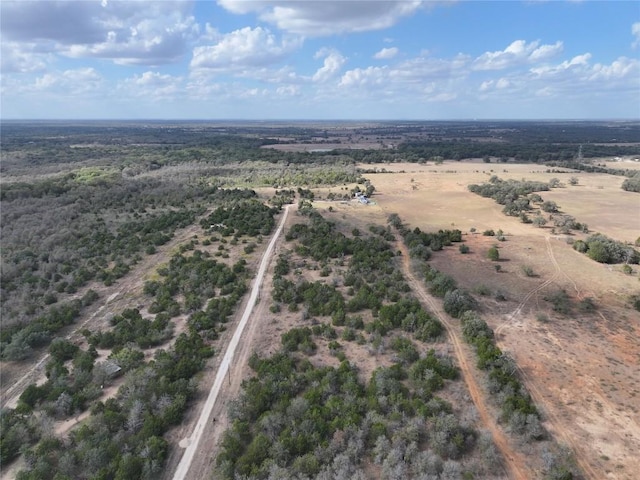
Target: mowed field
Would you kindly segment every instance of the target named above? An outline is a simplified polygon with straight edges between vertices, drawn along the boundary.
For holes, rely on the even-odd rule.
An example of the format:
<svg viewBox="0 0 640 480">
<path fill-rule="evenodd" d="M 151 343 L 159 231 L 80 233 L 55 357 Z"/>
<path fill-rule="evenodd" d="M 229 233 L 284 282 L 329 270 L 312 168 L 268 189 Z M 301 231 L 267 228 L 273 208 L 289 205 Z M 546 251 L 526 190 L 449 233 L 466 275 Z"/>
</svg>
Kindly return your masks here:
<svg viewBox="0 0 640 480">
<path fill-rule="evenodd" d="M 640 468 L 640 357 L 640 314 L 629 306 L 629 295 L 640 293 L 639 267 L 630 275 L 623 273 L 620 265 L 601 265 L 572 249 L 566 240 L 584 238 L 585 234 L 562 235 L 553 233 L 550 225 L 540 229 L 503 214 L 501 205 L 467 191 L 467 184 L 487 182 L 492 174 L 504 179 L 548 181 L 555 177 L 567 186 L 540 193 L 544 200 L 554 200 L 563 212 L 589 225 L 590 232 L 598 232 L 620 241 L 633 242 L 640 234 L 640 194 L 623 191 L 620 186 L 625 177 L 577 172 L 549 173 L 539 164 L 485 164 L 480 161 L 419 165 L 411 164 L 359 165 L 366 170 L 385 168 L 388 173 L 365 174 L 375 187 L 374 206 L 361 206 L 362 216 L 386 216 L 396 212 L 407 225 L 428 231 L 458 227 L 471 252 L 463 256 L 455 245 L 435 254 L 430 262 L 432 266 L 454 277 L 460 286 L 475 292 L 482 305 L 484 318 L 495 331 L 500 347 L 516 359 L 528 387 L 546 420 L 545 424 L 558 440 L 576 452 L 589 478 L 635 479 Z M 565 315 L 554 312 L 546 297 L 563 289 L 571 299 L 571 312 Z M 485 255 L 492 244 L 500 248 L 500 272 Z M 507 241 L 481 235 L 485 229 L 503 230 Z M 596 306 L 595 312 L 581 309 L 581 303 L 588 296 Z M 571 177 L 579 178 L 577 186 L 568 185 Z M 533 275 L 525 275 L 523 267 L 529 267 Z"/>
</svg>

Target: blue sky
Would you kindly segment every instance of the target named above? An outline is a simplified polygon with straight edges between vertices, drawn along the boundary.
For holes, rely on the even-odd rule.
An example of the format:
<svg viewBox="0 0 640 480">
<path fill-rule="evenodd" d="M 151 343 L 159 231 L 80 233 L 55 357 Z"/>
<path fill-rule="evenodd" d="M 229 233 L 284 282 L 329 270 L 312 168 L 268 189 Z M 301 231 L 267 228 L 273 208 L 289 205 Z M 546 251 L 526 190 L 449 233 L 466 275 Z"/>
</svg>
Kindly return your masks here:
<svg viewBox="0 0 640 480">
<path fill-rule="evenodd" d="M 142 1 L 118 2 L 111 0 L 58 1 L 1 1 L 1 118 L 237 119 L 640 119 L 640 1 L 436 1 L 294 0 Z"/>
</svg>

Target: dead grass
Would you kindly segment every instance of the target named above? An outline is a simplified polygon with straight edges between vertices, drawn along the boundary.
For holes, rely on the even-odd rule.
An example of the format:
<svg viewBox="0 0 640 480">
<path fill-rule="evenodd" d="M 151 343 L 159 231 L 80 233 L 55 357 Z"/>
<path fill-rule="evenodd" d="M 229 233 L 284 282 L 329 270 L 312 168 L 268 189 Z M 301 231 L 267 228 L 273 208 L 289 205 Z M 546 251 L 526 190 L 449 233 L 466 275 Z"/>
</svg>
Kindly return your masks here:
<svg viewBox="0 0 640 480">
<path fill-rule="evenodd" d="M 446 162 L 442 165 L 384 165 L 385 169 L 405 172 L 368 175 L 379 194 L 373 197 L 385 214 L 396 213 L 409 225 L 426 231 L 444 228 L 458 228 L 465 232 L 464 241 L 470 248 L 470 254 L 460 255 L 456 245 L 434 255 L 430 263 L 436 268 L 455 277 L 461 286 L 471 290 L 483 284 L 492 294 L 480 297 L 484 317 L 491 326 L 500 331 L 499 346 L 514 357 L 526 378 L 526 383 L 545 416 L 547 427 L 561 443 L 569 444 L 586 463 L 592 478 L 632 479 L 640 468 L 640 411 L 637 407 L 640 388 L 640 316 L 625 305 L 628 295 L 638 292 L 638 278 L 622 274 L 617 267 L 599 264 L 574 251 L 564 237 L 551 235 L 550 228 L 539 229 L 502 214 L 500 205 L 466 191 L 466 184 L 485 182 L 493 173 L 502 178 L 539 180 L 560 179 L 567 187 L 540 193 L 545 200 L 555 200 L 564 212 L 589 225 L 590 229 L 623 241 L 634 241 L 640 231 L 638 195 L 619 189 L 624 178 L 601 174 L 567 173 L 547 173 L 539 166 Z M 559 289 L 565 289 L 574 304 L 586 297 L 592 297 L 598 308 L 597 313 L 582 313 L 574 306 L 571 316 L 563 316 L 553 312 L 543 296 Z M 467 234 L 472 226 L 480 232 L 487 228 L 502 229 L 507 235 L 506 242 L 497 242 L 494 237 Z M 499 245 L 502 271 L 496 272 L 493 263 L 486 258 L 486 251 L 493 244 Z M 532 267 L 537 277 L 527 277 L 522 271 L 523 264 Z M 544 324 L 535 318 L 538 313 L 545 313 L 550 320 Z M 579 179 L 579 185 L 570 186 L 568 180 L 573 175 Z M 495 292 L 503 293 L 507 301 L 496 301 Z"/>
<path fill-rule="evenodd" d="M 455 227 L 467 232 L 474 226 L 479 232 L 489 228 L 501 228 L 507 233 L 533 235 L 538 234 L 528 225 L 524 225 L 516 218 L 507 217 L 501 213 L 502 207 L 492 200 L 480 197 L 468 191 L 468 184 L 486 182 L 493 174 L 503 179 L 548 181 L 557 177 L 566 187 L 540 193 L 544 199 L 556 201 L 564 213 L 574 216 L 580 222 L 587 223 L 592 231 L 604 233 L 619 241 L 635 241 L 640 231 L 640 199 L 636 193 L 622 191 L 620 186 L 625 178 L 603 174 L 588 174 L 563 169 L 567 173 L 549 172 L 543 166 L 532 164 L 486 164 L 480 161 L 446 162 L 440 165 L 430 164 L 423 165 L 409 164 L 359 165 L 363 169 L 383 168 L 392 173 L 380 173 L 366 175 L 377 189 L 374 198 L 388 213 L 398 213 L 407 223 L 419 225 L 424 231 Z M 571 177 L 578 177 L 579 183 L 575 187 L 568 184 Z"/>
</svg>

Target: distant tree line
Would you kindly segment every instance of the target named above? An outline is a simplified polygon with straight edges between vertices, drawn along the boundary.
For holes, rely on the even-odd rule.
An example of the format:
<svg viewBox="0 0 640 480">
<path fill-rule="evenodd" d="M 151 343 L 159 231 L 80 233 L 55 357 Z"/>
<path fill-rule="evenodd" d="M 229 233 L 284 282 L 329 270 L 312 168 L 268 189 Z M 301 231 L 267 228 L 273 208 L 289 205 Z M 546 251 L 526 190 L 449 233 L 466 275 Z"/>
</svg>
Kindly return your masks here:
<svg viewBox="0 0 640 480">
<path fill-rule="evenodd" d="M 523 143 L 475 141 L 463 141 L 454 139 L 441 141 L 424 141 L 420 140 L 403 142 L 398 147 L 398 152 L 427 159 L 439 158 L 458 160 L 469 158 L 493 157 L 511 159 L 517 162 L 534 162 L 569 161 L 575 158 L 581 144 L 561 144 L 544 142 L 540 143 L 529 142 Z M 638 148 L 634 146 L 616 145 L 589 144 L 583 146 L 582 153 L 585 158 L 598 157 L 632 155 L 638 155 Z"/>
</svg>

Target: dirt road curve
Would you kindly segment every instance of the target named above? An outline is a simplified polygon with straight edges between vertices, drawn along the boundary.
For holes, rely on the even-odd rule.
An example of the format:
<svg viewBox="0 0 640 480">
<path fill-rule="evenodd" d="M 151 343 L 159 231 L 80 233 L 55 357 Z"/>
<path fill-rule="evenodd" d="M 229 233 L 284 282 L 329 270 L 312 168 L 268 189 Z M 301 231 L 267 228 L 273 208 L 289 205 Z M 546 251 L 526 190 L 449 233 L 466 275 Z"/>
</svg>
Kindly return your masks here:
<svg viewBox="0 0 640 480">
<path fill-rule="evenodd" d="M 419 281 L 414 275 L 410 267 L 409 253 L 404 242 L 398 240 L 398 249 L 402 252 L 404 273 L 414 293 L 428 306 L 431 313 L 437 317 L 444 326 L 453 345 L 462 376 L 479 415 L 480 420 L 484 426 L 491 434 L 494 443 L 503 456 L 510 478 L 516 480 L 527 480 L 535 477 L 529 469 L 523 455 L 512 448 L 504 433 L 490 414 L 487 408 L 484 394 L 478 385 L 475 373 L 468 356 L 468 350 L 464 348 L 455 328 L 437 301 L 427 292 L 423 282 Z"/>
<path fill-rule="evenodd" d="M 225 381 L 238 344 L 256 303 L 265 272 L 270 261 L 278 238 L 283 230 L 289 211 L 290 204 L 285 210 L 277 230 L 273 235 L 261 261 L 256 277 L 254 281 L 249 299 L 241 319 L 228 345 L 223 359 L 218 368 L 215 380 L 191 436 L 181 442 L 181 446 L 187 445 L 185 451 L 173 476 L 173 480 L 182 480 L 186 478 L 194 458 L 198 450 L 206 426 L 211 423 L 211 414 L 222 386 Z"/>
</svg>

